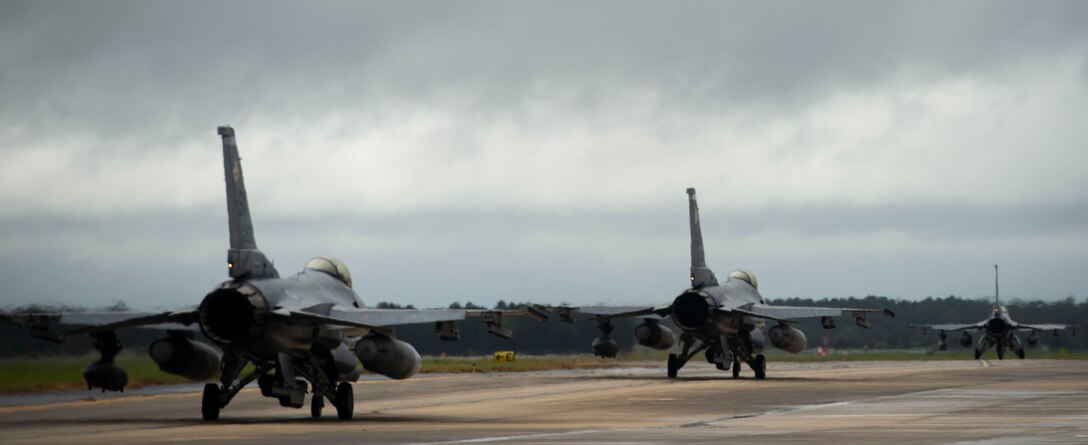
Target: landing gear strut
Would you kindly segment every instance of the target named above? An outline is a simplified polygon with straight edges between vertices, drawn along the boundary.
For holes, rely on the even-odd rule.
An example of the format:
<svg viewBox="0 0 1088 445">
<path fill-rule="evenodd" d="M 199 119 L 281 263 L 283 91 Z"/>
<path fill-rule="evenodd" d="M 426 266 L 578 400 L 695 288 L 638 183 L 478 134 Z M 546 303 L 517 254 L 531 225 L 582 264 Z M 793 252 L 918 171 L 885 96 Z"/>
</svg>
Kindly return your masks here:
<svg viewBox="0 0 1088 445">
<path fill-rule="evenodd" d="M 677 377 L 678 371 L 681 368 L 693 357 L 707 348 L 707 344 L 701 342 L 698 347 L 692 350 L 695 340 L 695 338 L 690 335 L 686 333 L 681 336 L 682 351 L 679 355 L 675 354 L 669 354 L 667 366 L 667 374 L 670 379 Z"/>
<path fill-rule="evenodd" d="M 229 404 L 235 395 L 248 384 L 259 377 L 265 375 L 272 368 L 268 365 L 258 364 L 254 371 L 239 379 L 235 380 L 249 361 L 236 355 L 227 353 L 223 357 L 221 366 L 222 372 L 220 380 L 222 384 L 210 383 L 206 384 L 203 392 L 201 410 L 204 420 L 213 421 L 218 419 L 221 409 Z"/>
</svg>

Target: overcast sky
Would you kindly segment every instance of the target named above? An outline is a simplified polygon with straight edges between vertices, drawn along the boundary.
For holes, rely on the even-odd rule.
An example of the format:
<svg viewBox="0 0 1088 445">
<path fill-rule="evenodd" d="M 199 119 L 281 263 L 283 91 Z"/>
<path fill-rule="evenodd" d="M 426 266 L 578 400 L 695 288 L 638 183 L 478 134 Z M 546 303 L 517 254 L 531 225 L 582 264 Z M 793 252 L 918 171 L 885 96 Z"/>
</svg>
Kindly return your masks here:
<svg viewBox="0 0 1088 445">
<path fill-rule="evenodd" d="M 227 228 L 218 124 L 235 126 L 259 245 L 286 276 L 314 255 L 339 256 L 351 267 L 358 292 L 370 303 L 384 300 L 430 308 L 464 300 L 490 305 L 501 299 L 550 303 L 651 303 L 669 301 L 688 283 L 687 186 L 699 191 L 708 264 L 722 277 L 735 267 L 754 271 L 767 298 L 883 295 L 896 298 L 992 296 L 992 264 L 1002 265 L 1002 295 L 1038 300 L 1088 296 L 1088 2 L 391 2 L 56 2 L 0 0 L 0 307 L 44 302 L 100 306 L 119 299 L 139 309 L 195 304 L 226 275 Z"/>
</svg>

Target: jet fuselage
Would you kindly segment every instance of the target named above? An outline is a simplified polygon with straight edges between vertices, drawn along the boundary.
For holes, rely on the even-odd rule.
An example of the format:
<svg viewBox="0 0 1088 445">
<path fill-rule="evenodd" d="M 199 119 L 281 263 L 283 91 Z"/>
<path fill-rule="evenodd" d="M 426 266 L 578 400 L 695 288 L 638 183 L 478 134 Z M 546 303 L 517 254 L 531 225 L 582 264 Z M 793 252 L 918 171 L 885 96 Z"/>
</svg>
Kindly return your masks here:
<svg viewBox="0 0 1088 445">
<path fill-rule="evenodd" d="M 315 331 L 312 323 L 300 323 L 292 320 L 283 313 L 276 313 L 285 308 L 321 313 L 321 306 L 344 305 L 363 307 L 358 295 L 338 279 L 322 271 L 307 269 L 291 277 L 225 281 L 204 298 L 199 308 L 199 323 L 204 334 L 222 348 L 233 351 L 252 360 L 275 360 L 278 353 L 285 352 L 298 357 L 306 356 L 321 333 Z"/>
</svg>

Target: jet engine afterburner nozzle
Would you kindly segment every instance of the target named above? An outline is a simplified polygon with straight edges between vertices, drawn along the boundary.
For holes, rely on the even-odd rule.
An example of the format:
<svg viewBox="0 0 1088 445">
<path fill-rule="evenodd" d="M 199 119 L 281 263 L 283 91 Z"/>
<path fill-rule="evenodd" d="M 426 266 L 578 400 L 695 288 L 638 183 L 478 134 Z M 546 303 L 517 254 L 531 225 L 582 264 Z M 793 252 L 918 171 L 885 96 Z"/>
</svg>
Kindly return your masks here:
<svg viewBox="0 0 1088 445">
<path fill-rule="evenodd" d="M 708 294 L 695 290 L 690 290 L 683 293 L 675 299 L 672 305 L 672 311 L 671 315 L 674 322 L 680 327 L 684 329 L 697 329 L 707 325 L 713 321 L 714 311 L 717 307 L 716 301 Z"/>
<path fill-rule="evenodd" d="M 228 283 L 206 295 L 199 308 L 199 323 L 204 334 L 210 339 L 221 345 L 234 345 L 249 344 L 261 337 L 267 326 L 269 309 L 267 301 L 256 289 L 245 285 L 237 286 L 232 283 Z"/>
<path fill-rule="evenodd" d="M 1000 318 L 995 318 L 987 321 L 987 329 L 989 333 L 993 336 L 1002 336 L 1008 332 L 1009 328 L 1008 324 L 1004 320 Z"/>
</svg>

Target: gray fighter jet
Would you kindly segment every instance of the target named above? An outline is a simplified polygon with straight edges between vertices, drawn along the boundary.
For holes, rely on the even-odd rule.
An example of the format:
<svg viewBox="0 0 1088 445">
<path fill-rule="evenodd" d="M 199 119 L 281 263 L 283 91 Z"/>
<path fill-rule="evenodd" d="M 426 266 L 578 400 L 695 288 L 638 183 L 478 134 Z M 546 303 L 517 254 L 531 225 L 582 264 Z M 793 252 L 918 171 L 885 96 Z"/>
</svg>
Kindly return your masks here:
<svg viewBox="0 0 1088 445">
<path fill-rule="evenodd" d="M 421 367 L 421 357 L 411 345 L 395 338 L 393 327 L 406 324 L 436 323 L 436 334 L 446 341 L 460 338 L 455 322 L 470 316 L 480 316 L 491 333 L 508 338 L 511 333 L 501 327 L 502 315 L 519 311 L 409 310 L 367 308 L 352 287 L 351 273 L 342 261 L 329 257 L 313 257 L 298 274 L 283 278 L 256 244 L 233 128 L 219 127 L 223 150 L 230 243 L 227 264 L 230 279 L 214 287 L 196 307 L 157 313 L 78 313 L 2 315 L 0 319 L 29 327 L 36 336 L 61 342 L 65 336 L 90 334 L 102 358 L 86 367 L 83 375 L 89 387 L 120 392 L 128 382 L 127 372 L 112 361 L 122 347 L 114 331 L 136 327 L 166 329 L 167 336 L 150 344 L 150 357 L 166 372 L 205 382 L 218 376 L 219 383 L 207 383 L 202 396 L 202 418 L 213 421 L 243 387 L 256 380 L 263 396 L 276 398 L 283 407 L 302 408 L 307 392 L 312 392 L 311 415 L 319 418 L 326 399 L 332 402 L 340 419 L 351 419 L 354 409 L 353 382 L 360 376 L 356 357 L 367 370 L 396 379 L 412 377 Z M 199 330 L 219 348 L 194 340 L 193 332 Z M 80 326 L 63 332 L 55 331 L 57 325 Z M 253 364 L 251 372 L 241 375 L 247 364 Z"/>
<path fill-rule="evenodd" d="M 1054 336 L 1058 336 L 1058 330 L 1069 328 L 1075 336 L 1075 325 L 1055 324 L 1022 324 L 1014 321 L 1010 318 L 1008 309 L 999 303 L 998 266 L 994 264 L 995 272 L 995 298 L 991 315 L 986 319 L 980 322 L 972 324 L 953 324 L 911 325 L 912 328 L 920 329 L 924 334 L 931 330 L 938 330 L 938 349 L 942 351 L 947 349 L 946 339 L 948 331 L 962 331 L 959 341 L 962 347 L 967 348 L 971 347 L 973 339 L 969 331 L 973 330 L 980 331 L 980 336 L 977 346 L 974 350 L 976 360 L 991 347 L 995 347 L 998 358 L 1003 360 L 1007 351 L 1012 351 L 1021 359 L 1025 359 L 1026 353 L 1016 332 L 1021 330 L 1030 331 L 1027 340 L 1028 345 L 1034 347 L 1040 345 L 1040 338 L 1037 331 L 1052 331 Z"/>
<path fill-rule="evenodd" d="M 824 328 L 833 328 L 835 316 L 849 316 L 855 318 L 857 324 L 867 328 L 866 314 L 873 313 L 894 317 L 889 310 L 817 307 L 786 307 L 766 304 L 758 290 L 758 282 L 752 273 L 742 270 L 732 271 L 724 283 L 719 283 L 714 274 L 706 265 L 695 189 L 688 188 L 691 243 L 690 289 L 685 290 L 670 303 L 651 307 L 554 307 L 562 321 L 573 322 L 580 313 L 595 319 L 602 334 L 592 342 L 593 353 L 602 357 L 615 357 L 618 345 L 609 337 L 614 328 L 612 319 L 632 317 L 645 319 L 634 331 L 638 344 L 661 350 L 670 349 L 676 342 L 676 336 L 668 327 L 661 325 L 660 319 L 670 318 L 682 331 L 679 338 L 683 351 L 668 356 L 667 373 L 669 378 L 677 377 L 678 370 L 700 352 L 705 352 L 705 359 L 721 370 L 731 369 L 734 378 L 739 378 L 743 361 L 754 371 L 756 379 L 766 378 L 765 358 L 762 352 L 768 340 L 772 346 L 793 353 L 805 350 L 807 343 L 805 334 L 792 325 L 799 318 L 821 318 Z M 773 322 L 774 326 L 764 331 L 766 322 Z"/>
</svg>

